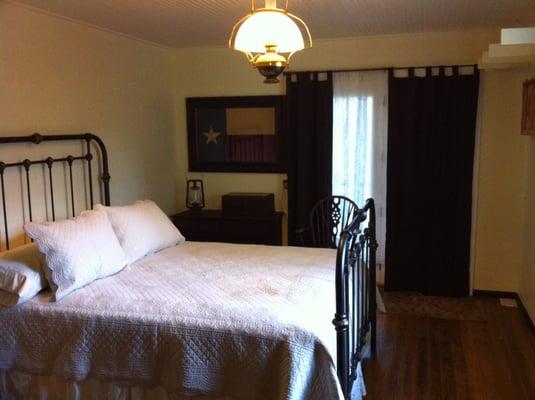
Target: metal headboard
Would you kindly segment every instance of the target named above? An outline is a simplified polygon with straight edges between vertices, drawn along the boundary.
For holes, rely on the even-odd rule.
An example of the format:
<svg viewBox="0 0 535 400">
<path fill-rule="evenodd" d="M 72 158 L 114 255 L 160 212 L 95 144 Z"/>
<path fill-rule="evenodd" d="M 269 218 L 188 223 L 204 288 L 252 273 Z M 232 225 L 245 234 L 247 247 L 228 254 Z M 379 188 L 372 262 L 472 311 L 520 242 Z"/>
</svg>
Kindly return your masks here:
<svg viewBox="0 0 535 400">
<path fill-rule="evenodd" d="M 27 143 L 38 145 L 44 142 L 75 141 L 86 142 L 81 155 L 69 155 L 58 158 L 48 157 L 35 160 L 26 159 L 15 162 L 6 162 L 0 161 L 0 184 L 3 220 L 6 249 L 10 248 L 8 215 L 6 204 L 6 186 L 4 176 L 7 169 L 23 167 L 24 171 L 27 196 L 29 222 L 33 221 L 30 170 L 33 165 L 45 165 L 48 169 L 48 179 L 52 220 L 55 221 L 56 217 L 53 176 L 52 169 L 55 164 L 67 165 L 69 175 L 71 200 L 70 209 L 72 216 L 75 216 L 76 209 L 74 192 L 73 171 L 73 164 L 78 161 L 86 162 L 88 176 L 89 196 L 90 208 L 94 206 L 93 168 L 92 163 L 94 156 L 91 151 L 93 142 L 97 145 L 100 153 L 101 166 L 102 197 L 101 201 L 106 205 L 110 206 L 110 178 L 107 151 L 103 141 L 97 136 L 91 133 L 54 135 L 42 135 L 38 133 L 26 136 L 0 137 L 0 144 Z"/>
</svg>

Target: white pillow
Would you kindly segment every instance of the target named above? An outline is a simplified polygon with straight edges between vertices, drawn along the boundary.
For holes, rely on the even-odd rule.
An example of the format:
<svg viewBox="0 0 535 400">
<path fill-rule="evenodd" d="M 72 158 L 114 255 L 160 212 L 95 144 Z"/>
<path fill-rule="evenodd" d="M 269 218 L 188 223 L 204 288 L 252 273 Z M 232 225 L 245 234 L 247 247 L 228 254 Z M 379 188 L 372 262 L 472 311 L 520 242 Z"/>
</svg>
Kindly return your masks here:
<svg viewBox="0 0 535 400">
<path fill-rule="evenodd" d="M 185 241 L 183 236 L 166 215 L 153 201 L 146 200 L 144 201 L 138 201 L 132 205 L 120 207 L 105 207 L 99 204 L 95 206 L 95 210 L 105 210 L 123 249 L 127 256 L 130 263 L 134 262 L 148 254 L 170 247 Z"/>
<path fill-rule="evenodd" d="M 58 301 L 73 291 L 82 287 L 98 279 L 112 275 L 123 269 L 127 263 L 126 257 L 120 245 L 109 220 L 103 211 L 85 211 L 78 217 L 57 222 L 27 223 L 24 227 L 26 233 L 35 240 L 40 250 L 46 257 L 45 274 L 54 293 L 55 301 Z"/>
<path fill-rule="evenodd" d="M 39 251 L 36 245 L 32 243 L 7 251 L 0 253 L 0 306 L 11 306 L 24 303 L 32 298 L 42 290 L 49 286 L 44 274 L 44 257 Z"/>
</svg>

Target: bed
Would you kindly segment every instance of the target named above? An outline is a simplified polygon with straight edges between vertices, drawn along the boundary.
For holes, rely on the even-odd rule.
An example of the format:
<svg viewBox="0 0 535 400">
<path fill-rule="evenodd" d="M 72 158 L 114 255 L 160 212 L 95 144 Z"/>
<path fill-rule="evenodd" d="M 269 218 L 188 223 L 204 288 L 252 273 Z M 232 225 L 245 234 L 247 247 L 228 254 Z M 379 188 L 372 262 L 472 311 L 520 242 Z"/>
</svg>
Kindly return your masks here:
<svg viewBox="0 0 535 400">
<path fill-rule="evenodd" d="M 186 242 L 144 257 L 113 276 L 98 280 L 70 294 L 60 301 L 54 303 L 46 290 L 23 305 L 0 309 L 0 398 L 137 398 L 190 399 L 357 399 L 364 394 L 360 362 L 368 348 L 374 351 L 376 331 L 375 256 L 376 250 L 373 201 L 369 200 L 343 234 L 337 250 L 270 246 Z M 63 203 L 67 216 L 75 214 L 82 204 L 75 204 L 77 180 L 72 178 L 77 162 L 85 169 L 83 182 L 87 207 L 92 209 L 97 196 L 105 206 L 110 204 L 110 179 L 106 146 L 94 134 L 34 136 L 0 138 L 0 145 L 73 141 L 82 142 L 82 154 L 39 158 L 35 160 L 0 162 L 0 185 L 2 205 L 4 248 L 10 247 L 10 213 L 6 196 L 9 190 L 18 190 L 26 200 L 23 204 L 28 219 L 36 218 L 32 208 L 36 203 L 30 177 L 35 165 L 42 165 L 48 185 L 46 192 L 49 217 L 56 220 L 58 203 Z M 4 176 L 9 168 L 19 169 L 24 190 L 7 188 Z M 67 201 L 59 201 L 52 171 L 56 167 L 65 169 L 62 194 L 67 194 Z"/>
</svg>

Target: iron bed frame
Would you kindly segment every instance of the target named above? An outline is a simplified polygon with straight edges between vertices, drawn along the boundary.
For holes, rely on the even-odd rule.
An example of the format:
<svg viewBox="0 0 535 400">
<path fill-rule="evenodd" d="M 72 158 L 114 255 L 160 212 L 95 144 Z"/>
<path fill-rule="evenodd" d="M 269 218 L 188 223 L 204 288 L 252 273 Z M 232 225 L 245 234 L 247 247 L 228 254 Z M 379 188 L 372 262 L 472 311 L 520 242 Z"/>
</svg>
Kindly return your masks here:
<svg viewBox="0 0 535 400">
<path fill-rule="evenodd" d="M 373 199 L 369 199 L 363 208 L 357 211 L 354 219 L 341 234 L 336 256 L 336 313 L 333 321 L 337 337 L 337 372 L 345 398 L 350 399 L 351 390 L 358 373 L 358 364 L 363 358 L 368 335 L 370 335 L 371 350 L 375 352 L 376 342 L 375 256 L 377 245 L 375 234 L 375 211 Z M 26 159 L 15 162 L 0 162 L 0 189 L 4 227 L 3 231 L 5 248 L 10 249 L 8 216 L 6 204 L 6 188 L 4 176 L 6 170 L 10 168 L 19 168 L 23 177 L 21 184 L 26 186 L 29 222 L 33 219 L 32 209 L 30 172 L 33 165 L 41 165 L 48 169 L 48 184 L 53 221 L 56 217 L 53 176 L 52 170 L 55 165 L 60 164 L 68 167 L 68 177 L 71 199 L 70 214 L 75 217 L 76 209 L 74 194 L 73 164 L 79 161 L 87 164 L 89 201 L 91 209 L 94 204 L 94 192 L 92 163 L 94 156 L 91 151 L 93 142 L 98 146 L 100 166 L 101 201 L 106 205 L 110 206 L 110 177 L 107 151 L 104 142 L 97 136 L 91 133 L 52 135 L 43 135 L 36 133 L 27 136 L 0 137 L 0 144 L 27 143 L 38 145 L 45 142 L 72 141 L 80 141 L 84 144 L 82 154 L 56 158 L 50 157 L 34 160 Z"/>
<path fill-rule="evenodd" d="M 345 398 L 349 400 L 354 383 L 358 376 L 358 365 L 365 355 L 369 338 L 370 349 L 373 354 L 376 349 L 376 333 L 377 329 L 376 318 L 376 252 L 378 245 L 376 240 L 375 217 L 375 207 L 373 199 L 368 199 L 363 207 L 358 210 L 352 222 L 342 231 L 337 249 L 336 268 L 336 313 L 333 321 L 337 334 L 337 372 Z"/>
<path fill-rule="evenodd" d="M 14 168 L 23 168 L 24 172 L 27 197 L 28 217 L 29 222 L 33 221 L 30 171 L 33 165 L 45 165 L 48 169 L 48 186 L 50 194 L 50 200 L 52 220 L 56 220 L 56 212 L 54 192 L 53 167 L 58 164 L 67 165 L 69 174 L 69 186 L 71 197 L 70 212 L 73 217 L 77 214 L 74 194 L 73 167 L 74 163 L 80 161 L 85 162 L 87 167 L 89 199 L 90 208 L 93 208 L 95 196 L 94 192 L 92 163 L 94 156 L 92 152 L 92 143 L 96 144 L 99 150 L 101 174 L 100 181 L 102 185 L 101 202 L 105 205 L 110 206 L 110 179 L 107 149 L 103 141 L 97 136 L 91 133 L 52 135 L 42 135 L 38 133 L 26 136 L 18 136 L 0 137 L 0 144 L 28 143 L 38 145 L 45 142 L 71 141 L 78 141 L 85 142 L 85 152 L 76 156 L 70 154 L 64 157 L 56 158 L 50 157 L 34 160 L 26 159 L 15 162 L 6 162 L 0 161 L 0 186 L 3 220 L 3 230 L 5 249 L 10 249 L 8 214 L 6 204 L 6 186 L 4 176 L 7 169 Z M 0 241 L 0 251 L 2 246 Z"/>
</svg>

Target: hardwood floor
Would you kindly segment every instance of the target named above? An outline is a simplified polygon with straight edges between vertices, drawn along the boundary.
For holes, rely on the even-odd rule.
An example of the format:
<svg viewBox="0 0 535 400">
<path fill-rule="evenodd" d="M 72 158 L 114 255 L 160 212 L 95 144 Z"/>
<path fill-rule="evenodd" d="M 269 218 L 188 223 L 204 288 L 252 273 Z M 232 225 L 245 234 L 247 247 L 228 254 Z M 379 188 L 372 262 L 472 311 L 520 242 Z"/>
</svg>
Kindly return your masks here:
<svg viewBox="0 0 535 400">
<path fill-rule="evenodd" d="M 535 335 L 519 308 L 502 307 L 497 298 L 473 298 L 473 306 L 481 308 L 487 322 L 430 318 L 403 314 L 378 314 L 378 339 L 377 354 L 363 362 L 364 373 L 368 394 L 366 400 L 412 399 L 425 400 L 462 400 L 466 399 L 505 400 L 535 399 Z"/>
</svg>

